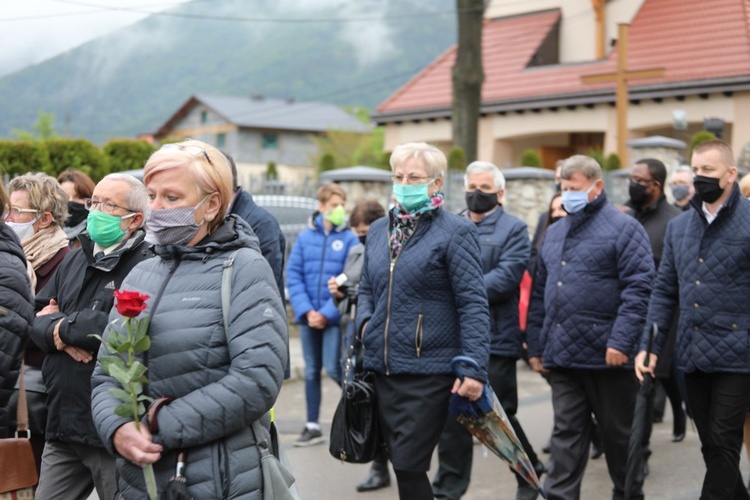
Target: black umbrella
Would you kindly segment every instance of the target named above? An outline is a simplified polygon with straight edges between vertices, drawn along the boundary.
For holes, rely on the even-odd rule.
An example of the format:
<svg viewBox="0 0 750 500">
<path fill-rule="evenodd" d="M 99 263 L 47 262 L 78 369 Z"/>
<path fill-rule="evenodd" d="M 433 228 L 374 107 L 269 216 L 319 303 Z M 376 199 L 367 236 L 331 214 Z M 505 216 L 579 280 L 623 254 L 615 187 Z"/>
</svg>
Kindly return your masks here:
<svg viewBox="0 0 750 500">
<path fill-rule="evenodd" d="M 642 442 L 647 420 L 652 418 L 653 408 L 654 378 L 650 375 L 645 374 L 637 395 L 629 442 L 624 491 L 624 498 L 628 500 L 635 494 L 640 495 L 644 479 L 644 451 Z M 658 327 L 654 322 L 649 332 L 645 361 L 645 366 L 649 365 L 653 338 L 658 332 Z"/>
<path fill-rule="evenodd" d="M 177 464 L 175 476 L 170 479 L 164 492 L 161 497 L 162 500 L 193 500 L 193 498 L 188 491 L 184 474 L 186 455 L 186 451 L 180 450 L 177 457 Z"/>
</svg>

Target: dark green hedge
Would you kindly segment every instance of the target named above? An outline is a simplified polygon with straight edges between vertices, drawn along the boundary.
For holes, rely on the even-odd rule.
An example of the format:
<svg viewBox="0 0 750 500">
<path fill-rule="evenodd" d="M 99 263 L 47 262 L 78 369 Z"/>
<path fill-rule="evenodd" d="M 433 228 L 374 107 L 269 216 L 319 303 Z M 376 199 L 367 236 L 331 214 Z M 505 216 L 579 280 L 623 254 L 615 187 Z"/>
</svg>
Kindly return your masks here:
<svg viewBox="0 0 750 500">
<path fill-rule="evenodd" d="M 11 176 L 21 175 L 30 171 L 38 171 L 49 172 L 52 166 L 50 159 L 48 150 L 44 143 L 38 142 L 0 140 L 0 173 L 4 173 Z"/>
<path fill-rule="evenodd" d="M 54 138 L 43 141 L 49 152 L 49 157 L 52 165 L 51 170 L 46 173 L 56 177 L 60 173 L 68 169 L 74 169 L 83 171 L 87 174 L 96 182 L 109 172 L 107 161 L 102 151 L 89 141 L 85 139 Z"/>
<path fill-rule="evenodd" d="M 141 140 L 125 139 L 113 139 L 104 146 L 103 151 L 108 161 L 110 172 L 118 172 L 143 168 L 148 158 L 155 150 L 153 146 L 145 141 Z"/>
</svg>

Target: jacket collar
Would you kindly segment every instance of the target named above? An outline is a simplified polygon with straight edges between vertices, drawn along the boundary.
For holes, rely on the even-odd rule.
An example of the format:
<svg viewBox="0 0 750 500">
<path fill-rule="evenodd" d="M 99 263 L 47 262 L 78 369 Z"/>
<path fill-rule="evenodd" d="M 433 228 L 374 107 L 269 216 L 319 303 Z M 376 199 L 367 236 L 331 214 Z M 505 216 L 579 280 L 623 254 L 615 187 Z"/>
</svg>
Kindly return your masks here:
<svg viewBox="0 0 750 500">
<path fill-rule="evenodd" d="M 90 266 L 106 272 L 111 272 L 118 264 L 122 255 L 126 254 L 141 244 L 145 238 L 145 231 L 142 229 L 138 229 L 128 238 L 120 243 L 116 249 L 103 257 L 98 262 L 94 257 L 94 243 L 86 232 L 79 234 L 78 239 L 81 244 L 82 250 Z"/>
<path fill-rule="evenodd" d="M 504 207 L 499 203 L 496 208 L 490 213 L 480 219 L 476 224 L 478 228 L 492 226 L 496 224 L 504 212 Z M 461 215 L 462 215 L 469 220 L 471 220 L 469 211 L 468 209 L 463 211 Z"/>
</svg>

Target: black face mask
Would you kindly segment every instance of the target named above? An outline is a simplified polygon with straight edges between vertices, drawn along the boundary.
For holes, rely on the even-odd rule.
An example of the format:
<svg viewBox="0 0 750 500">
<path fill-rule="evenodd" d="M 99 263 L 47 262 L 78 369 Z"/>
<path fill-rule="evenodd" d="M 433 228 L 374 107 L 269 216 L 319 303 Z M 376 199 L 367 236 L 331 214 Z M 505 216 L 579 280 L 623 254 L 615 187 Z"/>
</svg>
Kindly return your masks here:
<svg viewBox="0 0 750 500">
<path fill-rule="evenodd" d="M 559 221 L 564 217 L 561 216 L 558 216 L 554 217 L 550 217 L 549 221 L 549 225 L 551 225 Z"/>
<path fill-rule="evenodd" d="M 694 187 L 701 200 L 708 203 L 712 203 L 718 200 L 721 196 L 724 190 L 720 185 L 720 180 L 717 178 L 702 176 L 696 176 L 694 179 Z"/>
<path fill-rule="evenodd" d="M 498 200 L 497 193 L 486 193 L 476 189 L 475 191 L 467 192 L 465 196 L 466 198 L 466 203 L 469 211 L 480 214 L 488 212 L 498 205 Z"/>
<path fill-rule="evenodd" d="M 67 205 L 69 214 L 68 218 L 64 224 L 68 227 L 75 227 L 83 221 L 87 219 L 88 211 L 83 204 L 78 203 L 74 202 L 68 202 Z"/>
<path fill-rule="evenodd" d="M 365 245 L 366 237 L 366 235 L 361 235 L 357 237 L 359 238 L 359 240 L 362 245 Z"/>
<path fill-rule="evenodd" d="M 647 192 L 647 187 L 640 184 L 631 182 L 629 185 L 629 193 L 630 199 L 634 207 L 638 209 L 642 208 L 649 200 L 650 198 Z"/>
</svg>

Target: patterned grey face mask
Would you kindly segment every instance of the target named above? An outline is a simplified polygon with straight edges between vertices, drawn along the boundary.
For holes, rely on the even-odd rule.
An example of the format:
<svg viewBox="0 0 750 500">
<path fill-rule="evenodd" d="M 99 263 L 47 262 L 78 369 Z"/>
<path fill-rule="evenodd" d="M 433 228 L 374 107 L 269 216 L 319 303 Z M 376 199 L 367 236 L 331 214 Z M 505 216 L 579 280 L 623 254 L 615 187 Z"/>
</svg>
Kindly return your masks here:
<svg viewBox="0 0 750 500">
<path fill-rule="evenodd" d="M 194 206 L 177 208 L 154 210 L 150 210 L 147 215 L 146 227 L 147 231 L 146 241 L 160 246 L 173 245 L 185 245 L 192 240 L 200 229 L 204 222 L 195 223 L 195 212 L 200 205 L 209 197 L 207 196 Z"/>
</svg>

